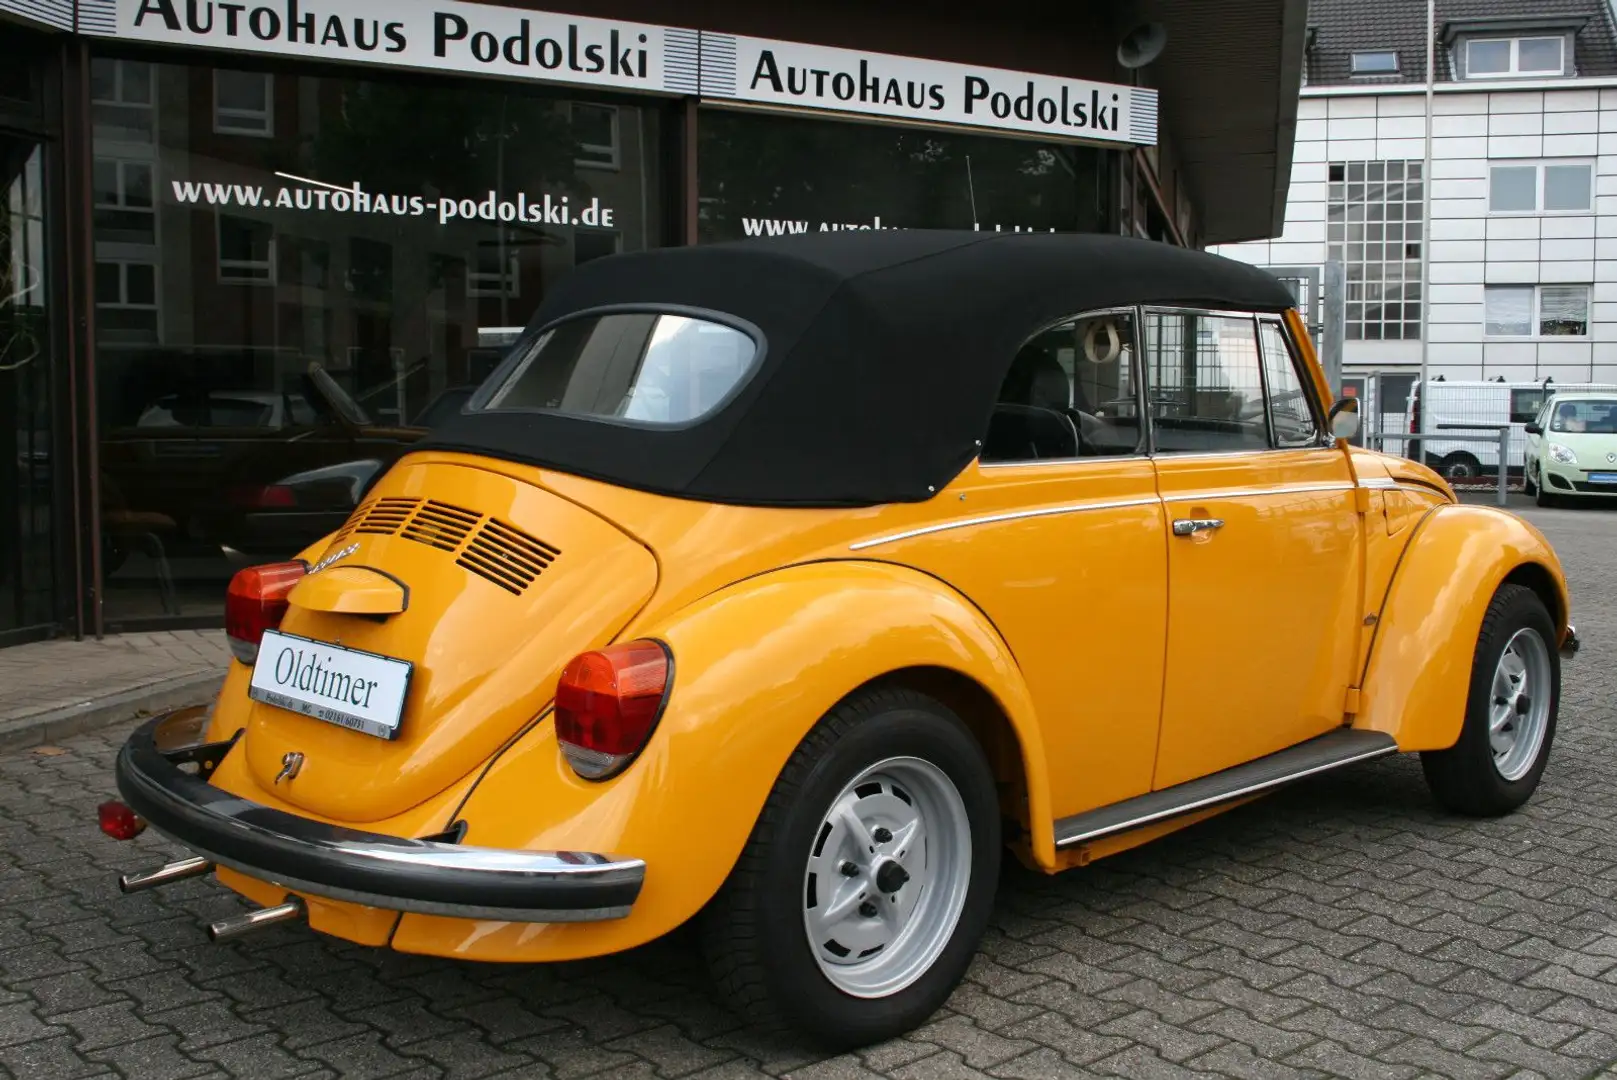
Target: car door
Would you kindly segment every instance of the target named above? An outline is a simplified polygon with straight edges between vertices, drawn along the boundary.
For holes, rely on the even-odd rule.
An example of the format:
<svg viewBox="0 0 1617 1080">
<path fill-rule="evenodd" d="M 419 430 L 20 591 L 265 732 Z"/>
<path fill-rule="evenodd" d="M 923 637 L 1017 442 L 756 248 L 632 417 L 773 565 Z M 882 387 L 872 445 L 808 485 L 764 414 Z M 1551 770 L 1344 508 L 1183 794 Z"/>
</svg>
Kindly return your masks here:
<svg viewBox="0 0 1617 1080">
<path fill-rule="evenodd" d="M 1060 818 L 1149 792 L 1157 749 L 1167 602 L 1165 526 L 1141 419 L 1132 309 L 1088 314 L 1061 322 L 1027 342 L 1012 362 L 982 446 L 980 460 L 954 483 L 947 494 L 961 517 L 881 549 L 882 556 L 918 566 L 955 586 L 983 611 L 1009 645 L 1039 718 L 1055 818 Z"/>
<path fill-rule="evenodd" d="M 1146 310 L 1144 324 L 1154 466 L 1167 518 L 1169 604 L 1161 734 L 1153 787 L 1168 787 L 1278 751 L 1341 725 L 1360 631 L 1362 529 L 1349 457 L 1324 436 L 1322 409 L 1282 320 L 1242 313 Z"/>
</svg>

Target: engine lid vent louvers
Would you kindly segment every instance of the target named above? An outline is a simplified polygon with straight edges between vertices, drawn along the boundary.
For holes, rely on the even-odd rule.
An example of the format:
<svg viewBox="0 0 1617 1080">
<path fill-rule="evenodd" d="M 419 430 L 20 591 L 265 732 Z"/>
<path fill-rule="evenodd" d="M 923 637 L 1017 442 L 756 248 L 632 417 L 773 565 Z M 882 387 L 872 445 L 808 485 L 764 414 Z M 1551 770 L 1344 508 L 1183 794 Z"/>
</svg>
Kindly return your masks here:
<svg viewBox="0 0 1617 1080">
<path fill-rule="evenodd" d="M 402 537 L 445 551 L 453 551 L 459 547 L 482 517 L 475 512 L 441 502 L 429 500 L 412 515 L 402 529 Z"/>
<path fill-rule="evenodd" d="M 358 523 L 354 531 L 366 534 L 391 535 L 399 530 L 419 503 L 417 498 L 379 498 L 362 516 L 355 514 Z"/>
<path fill-rule="evenodd" d="M 533 537 L 515 527 L 490 517 L 457 559 L 457 564 L 515 595 L 520 595 L 560 554 L 560 550 Z"/>
</svg>

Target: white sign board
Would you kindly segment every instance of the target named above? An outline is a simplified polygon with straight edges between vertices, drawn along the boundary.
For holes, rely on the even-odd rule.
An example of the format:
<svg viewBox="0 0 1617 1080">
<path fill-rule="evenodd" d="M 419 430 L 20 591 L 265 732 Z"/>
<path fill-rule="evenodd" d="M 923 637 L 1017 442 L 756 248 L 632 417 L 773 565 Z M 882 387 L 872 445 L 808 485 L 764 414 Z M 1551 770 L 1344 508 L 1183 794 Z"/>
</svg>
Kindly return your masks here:
<svg viewBox="0 0 1617 1080">
<path fill-rule="evenodd" d="M 735 37 L 733 98 L 762 104 L 826 110 L 1110 142 L 1155 144 L 1157 110 L 1155 90 L 854 50 Z M 704 34 L 703 88 L 706 96 L 719 96 L 710 76 L 709 34 Z"/>
<path fill-rule="evenodd" d="M 79 24 L 85 32 L 138 41 L 262 53 L 327 62 L 357 62 L 606 88 L 628 92 L 678 94 L 772 106 L 954 125 L 1116 144 L 1155 145 L 1157 133 L 1157 93 L 1151 89 L 879 53 L 447 0 L 79 0 Z"/>
<path fill-rule="evenodd" d="M 412 672 L 411 663 L 272 631 L 264 631 L 249 686 L 249 698 L 385 739 L 396 737 Z"/>
</svg>

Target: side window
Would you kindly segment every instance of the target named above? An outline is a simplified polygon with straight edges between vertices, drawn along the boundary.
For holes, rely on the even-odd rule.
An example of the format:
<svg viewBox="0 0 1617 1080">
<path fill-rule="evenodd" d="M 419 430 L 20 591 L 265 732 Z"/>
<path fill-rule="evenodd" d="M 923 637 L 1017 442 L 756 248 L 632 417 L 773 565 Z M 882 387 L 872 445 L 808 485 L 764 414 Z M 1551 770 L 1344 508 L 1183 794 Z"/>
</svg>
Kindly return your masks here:
<svg viewBox="0 0 1617 1080">
<path fill-rule="evenodd" d="M 1272 429 L 1276 446 L 1284 448 L 1314 445 L 1320 441 L 1320 431 L 1311 399 L 1298 372 L 1296 361 L 1281 325 L 1264 319 L 1259 325 Z"/>
<path fill-rule="evenodd" d="M 1269 445 L 1256 322 L 1251 316 L 1147 310 L 1144 316 L 1144 353 L 1154 445 L 1157 452 L 1230 452 L 1267 449 Z"/>
<path fill-rule="evenodd" d="M 1025 343 L 1013 359 L 997 399 L 979 458 L 986 464 L 1130 455 L 1140 451 L 1142 430 L 1137 408 L 1134 321 L 1130 312 L 1083 315 L 1044 330 Z"/>
</svg>

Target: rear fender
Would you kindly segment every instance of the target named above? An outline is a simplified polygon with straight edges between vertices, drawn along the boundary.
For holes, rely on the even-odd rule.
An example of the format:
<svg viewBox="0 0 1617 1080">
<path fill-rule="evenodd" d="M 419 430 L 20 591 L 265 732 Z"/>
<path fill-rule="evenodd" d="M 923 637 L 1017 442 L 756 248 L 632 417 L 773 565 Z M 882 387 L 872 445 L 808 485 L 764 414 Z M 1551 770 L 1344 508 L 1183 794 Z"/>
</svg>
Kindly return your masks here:
<svg viewBox="0 0 1617 1080">
<path fill-rule="evenodd" d="M 537 723 L 494 764 L 459 814 L 469 825 L 465 842 L 489 847 L 613 852 L 643 859 L 648 868 L 642 895 L 626 919 L 602 923 L 480 924 L 413 914 L 403 916 L 393 942 L 397 949 L 488 960 L 559 960 L 611 952 L 649 941 L 675 928 L 700 910 L 728 877 L 783 766 L 810 728 L 848 692 L 893 671 L 920 666 L 949 669 L 977 682 L 995 698 L 1019 737 L 1035 856 L 1053 866 L 1054 852 L 1042 746 L 1021 674 L 1005 644 L 983 614 L 942 582 L 913 570 L 884 563 L 831 561 L 789 567 L 737 583 L 655 623 L 631 626 L 624 636 L 660 638 L 673 653 L 673 682 L 667 709 L 644 752 L 622 775 L 600 784 L 579 779 L 561 759 L 552 723 Z"/>
<path fill-rule="evenodd" d="M 1464 716 L 1475 647 L 1485 613 L 1498 587 L 1509 579 L 1534 588 L 1549 608 L 1559 639 L 1565 639 L 1569 602 L 1561 566 L 1550 544 L 1532 525 L 1513 515 L 1486 506 L 1451 504 L 1432 509 L 1417 527 L 1391 580 L 1363 675 L 1354 727 L 1392 734 L 1403 751 L 1447 749 L 1457 742 Z"/>
</svg>

